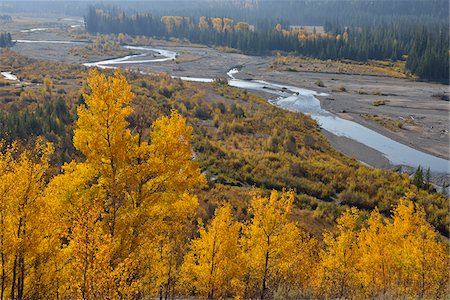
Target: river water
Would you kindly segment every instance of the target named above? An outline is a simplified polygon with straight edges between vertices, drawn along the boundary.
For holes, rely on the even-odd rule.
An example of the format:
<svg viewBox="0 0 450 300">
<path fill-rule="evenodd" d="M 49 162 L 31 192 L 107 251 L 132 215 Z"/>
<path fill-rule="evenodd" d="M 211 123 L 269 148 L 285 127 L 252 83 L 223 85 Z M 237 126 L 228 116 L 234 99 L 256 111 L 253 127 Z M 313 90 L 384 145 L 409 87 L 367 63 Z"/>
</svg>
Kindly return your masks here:
<svg viewBox="0 0 450 300">
<path fill-rule="evenodd" d="M 6 80 L 17 81 L 18 81 L 18 80 L 17 76 L 16 76 L 9 72 L 1 72 L 1 74 Z"/>
<path fill-rule="evenodd" d="M 320 102 L 315 96 L 328 96 L 325 94 L 288 85 L 283 85 L 257 80 L 242 80 L 236 79 L 233 75 L 237 73 L 237 70 L 232 70 L 227 74 L 230 78 L 229 85 L 236 87 L 252 90 L 264 91 L 278 95 L 278 98 L 270 101 L 272 104 L 293 112 L 300 112 L 308 114 L 317 121 L 322 128 L 338 136 L 343 136 L 352 139 L 380 152 L 394 165 L 404 165 L 414 167 L 422 166 L 431 170 L 437 173 L 450 173 L 450 161 L 422 152 L 393 140 L 355 122 L 343 119 L 321 108 Z"/>
<path fill-rule="evenodd" d="M 248 90 L 261 91 L 278 96 L 274 99 L 267 99 L 272 104 L 292 112 L 301 112 L 310 115 L 324 129 L 338 136 L 344 136 L 361 143 L 380 152 L 394 165 L 404 165 L 412 167 L 418 167 L 429 168 L 435 173 L 450 174 L 450 161 L 422 152 L 393 140 L 355 122 L 343 119 L 321 108 L 320 101 L 315 97 L 328 95 L 310 90 L 288 85 L 283 85 L 260 80 L 243 80 L 233 77 L 240 71 L 233 69 L 226 74 L 229 76 L 228 85 Z M 84 65 L 89 67 L 110 68 L 115 68 L 119 65 L 140 64 L 163 62 L 176 59 L 178 53 L 167 50 L 140 46 L 123 46 L 127 49 L 142 51 L 145 53 L 94 62 L 85 63 Z M 85 42 L 69 41 L 43 41 L 17 40 L 17 43 L 80 44 Z M 182 80 L 200 82 L 214 82 L 212 78 L 178 77 Z M 151 54 L 155 57 L 148 58 Z M 142 60 L 138 58 L 148 57 Z"/>
</svg>

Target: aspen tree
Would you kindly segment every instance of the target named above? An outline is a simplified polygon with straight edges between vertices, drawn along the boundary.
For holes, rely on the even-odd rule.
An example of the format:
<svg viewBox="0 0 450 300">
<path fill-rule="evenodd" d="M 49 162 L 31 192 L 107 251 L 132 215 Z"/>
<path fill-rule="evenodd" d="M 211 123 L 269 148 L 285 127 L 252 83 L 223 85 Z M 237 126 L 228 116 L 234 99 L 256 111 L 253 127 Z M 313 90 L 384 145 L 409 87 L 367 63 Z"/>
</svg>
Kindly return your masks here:
<svg viewBox="0 0 450 300">
<path fill-rule="evenodd" d="M 207 227 L 200 223 L 199 234 L 201 235 L 190 243 L 190 251 L 185 257 L 183 268 L 184 277 L 191 289 L 195 289 L 201 297 L 210 299 L 215 298 L 226 297 L 233 294 L 234 289 L 233 285 L 240 277 L 241 263 L 239 260 L 240 255 L 239 240 L 240 224 L 233 220 L 230 206 L 224 206 L 217 209 L 213 218 Z"/>
</svg>

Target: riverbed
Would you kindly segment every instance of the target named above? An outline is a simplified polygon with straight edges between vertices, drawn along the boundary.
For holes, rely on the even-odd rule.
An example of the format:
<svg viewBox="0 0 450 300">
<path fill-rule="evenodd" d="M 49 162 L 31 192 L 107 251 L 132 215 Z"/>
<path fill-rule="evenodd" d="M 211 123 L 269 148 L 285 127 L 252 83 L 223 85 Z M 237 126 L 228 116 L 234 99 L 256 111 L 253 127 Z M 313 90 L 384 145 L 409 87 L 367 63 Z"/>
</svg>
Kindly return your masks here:
<svg viewBox="0 0 450 300">
<path fill-rule="evenodd" d="M 376 131 L 351 120 L 341 118 L 335 114 L 322 108 L 319 98 L 328 97 L 328 94 L 287 84 L 279 84 L 280 79 L 273 82 L 249 78 L 256 65 L 261 65 L 261 59 L 253 60 L 246 64 L 247 57 L 239 54 L 232 55 L 231 63 L 244 60 L 244 67 L 241 73 L 245 75 L 246 80 L 234 78 L 237 70 L 228 73 L 229 85 L 254 91 L 267 96 L 268 101 L 274 105 L 289 110 L 308 114 L 318 122 L 324 130 L 336 136 L 352 140 L 379 153 L 392 165 L 404 165 L 412 167 L 422 166 L 426 168 L 429 167 L 434 173 L 450 173 L 450 164 L 448 160 L 418 150 L 399 142 Z M 212 77 L 204 77 L 182 76 L 186 74 L 212 74 L 207 72 L 202 72 L 201 68 L 192 72 L 195 68 L 195 60 L 186 64 L 191 66 L 191 70 L 185 71 L 180 67 L 172 64 L 180 53 L 171 49 L 156 48 L 145 46 L 135 46 L 124 46 L 128 49 L 140 51 L 143 53 L 128 56 L 91 62 L 85 62 L 84 65 L 104 68 L 127 67 L 131 66 L 138 67 L 149 67 L 156 70 L 160 68 L 167 69 L 168 65 L 172 70 L 171 74 L 183 80 L 202 82 L 212 82 L 215 77 L 226 77 L 225 73 Z M 23 40 L 18 40 L 18 44 L 22 43 L 54 45 L 80 45 L 84 42 L 61 40 Z M 41 30 L 28 29 L 30 34 L 39 34 Z M 373 160 L 357 159 L 373 165 Z M 210 50 L 201 49 L 196 52 L 200 53 L 203 51 L 206 55 Z M 144 68 L 145 72 L 151 71 Z"/>
</svg>

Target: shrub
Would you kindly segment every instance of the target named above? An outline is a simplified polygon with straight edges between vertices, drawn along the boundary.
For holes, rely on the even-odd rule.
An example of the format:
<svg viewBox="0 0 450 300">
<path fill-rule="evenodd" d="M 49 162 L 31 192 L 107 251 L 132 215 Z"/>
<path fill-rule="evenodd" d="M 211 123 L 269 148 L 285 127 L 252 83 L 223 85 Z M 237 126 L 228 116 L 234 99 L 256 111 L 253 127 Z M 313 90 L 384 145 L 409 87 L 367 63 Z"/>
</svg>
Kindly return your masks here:
<svg viewBox="0 0 450 300">
<path fill-rule="evenodd" d="M 205 120 L 211 119 L 211 116 L 208 110 L 203 107 L 198 106 L 195 110 L 194 115 L 196 117 L 200 119 Z"/>
<path fill-rule="evenodd" d="M 316 85 L 319 87 L 325 87 L 324 83 L 320 80 L 318 80 L 315 82 L 315 86 Z"/>
<path fill-rule="evenodd" d="M 334 90 L 333 88 L 333 92 L 345 92 L 347 91 L 345 87 L 346 86 L 341 85 L 337 86 Z"/>
<path fill-rule="evenodd" d="M 373 102 L 372 100 L 372 105 L 375 106 L 379 106 L 384 105 L 386 104 L 386 100 L 374 100 Z"/>
</svg>

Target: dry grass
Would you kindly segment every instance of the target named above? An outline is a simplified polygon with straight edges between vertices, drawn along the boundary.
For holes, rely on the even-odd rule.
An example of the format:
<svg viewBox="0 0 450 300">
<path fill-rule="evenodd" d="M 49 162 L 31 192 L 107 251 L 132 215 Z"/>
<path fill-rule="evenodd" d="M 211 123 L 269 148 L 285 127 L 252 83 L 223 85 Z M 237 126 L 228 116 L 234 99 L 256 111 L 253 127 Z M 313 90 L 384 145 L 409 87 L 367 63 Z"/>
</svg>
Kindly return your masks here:
<svg viewBox="0 0 450 300">
<path fill-rule="evenodd" d="M 373 121 L 394 132 L 396 132 L 400 131 L 403 127 L 403 122 L 401 121 L 396 121 L 386 117 L 377 115 L 375 114 L 361 114 L 362 117 L 367 120 Z"/>
<path fill-rule="evenodd" d="M 389 100 L 378 99 L 380 100 L 376 100 L 372 101 L 372 105 L 374 106 L 378 106 L 385 105 L 388 101 Z"/>
<path fill-rule="evenodd" d="M 270 67 L 272 69 L 283 71 L 299 71 L 320 72 L 346 74 L 371 75 L 378 75 L 399 78 L 409 78 L 405 73 L 405 61 L 400 61 L 394 62 L 388 61 L 370 60 L 367 62 L 359 62 L 347 60 L 334 61 L 330 60 L 323 60 L 294 56 L 284 56 L 278 55 Z"/>
<path fill-rule="evenodd" d="M 242 52 L 238 49 L 229 47 L 215 47 L 213 48 L 220 52 L 229 53 L 240 53 Z"/>
</svg>

